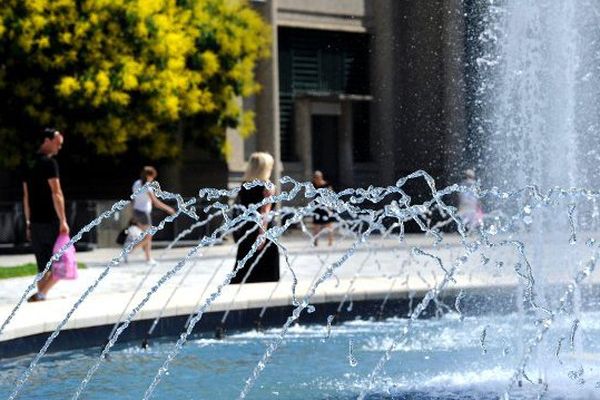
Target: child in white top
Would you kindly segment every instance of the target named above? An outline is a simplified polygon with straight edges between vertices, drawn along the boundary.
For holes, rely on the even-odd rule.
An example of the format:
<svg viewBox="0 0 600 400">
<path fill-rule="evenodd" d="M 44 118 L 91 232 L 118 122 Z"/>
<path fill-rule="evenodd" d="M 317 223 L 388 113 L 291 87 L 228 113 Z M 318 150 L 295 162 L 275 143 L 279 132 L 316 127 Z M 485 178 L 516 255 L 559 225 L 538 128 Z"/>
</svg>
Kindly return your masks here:
<svg viewBox="0 0 600 400">
<path fill-rule="evenodd" d="M 144 188 L 133 200 L 133 217 L 136 221 L 136 225 L 139 229 L 144 230 L 148 229 L 152 224 L 151 215 L 153 205 L 171 215 L 175 214 L 175 210 L 158 199 L 151 189 Z M 150 166 L 145 166 L 142 171 L 139 179 L 135 181 L 132 187 L 133 194 L 147 183 L 154 181 L 157 176 L 157 172 L 155 168 Z M 156 264 L 156 262 L 151 256 L 151 242 L 152 238 L 149 234 L 143 241 L 143 247 L 146 257 L 146 261 L 150 264 Z"/>
</svg>

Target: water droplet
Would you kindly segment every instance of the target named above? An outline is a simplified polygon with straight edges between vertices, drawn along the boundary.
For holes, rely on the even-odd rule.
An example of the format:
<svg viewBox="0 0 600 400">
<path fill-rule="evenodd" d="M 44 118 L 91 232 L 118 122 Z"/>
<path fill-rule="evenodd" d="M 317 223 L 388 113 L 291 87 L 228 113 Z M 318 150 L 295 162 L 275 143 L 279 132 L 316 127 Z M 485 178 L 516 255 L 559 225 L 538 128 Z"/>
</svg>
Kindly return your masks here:
<svg viewBox="0 0 600 400">
<path fill-rule="evenodd" d="M 306 311 L 307 309 L 307 313 L 314 313 L 316 309 L 315 308 L 313 305 L 308 305 Z"/>
<path fill-rule="evenodd" d="M 486 354 L 487 353 L 486 342 L 487 332 L 488 326 L 485 326 L 481 333 L 480 338 L 480 343 L 482 350 L 482 354 Z"/>
<path fill-rule="evenodd" d="M 555 352 L 555 356 L 560 360 L 559 356 L 561 351 L 563 340 L 564 342 L 565 338 L 564 336 L 558 340 L 557 347 Z"/>
<path fill-rule="evenodd" d="M 483 254 L 481 254 L 481 264 L 483 265 L 487 265 L 489 262 L 490 260 L 491 259 Z"/>
<path fill-rule="evenodd" d="M 350 366 L 352 367 L 356 367 L 358 363 L 353 353 L 353 340 L 351 339 L 349 339 L 348 350 L 348 361 Z"/>
<path fill-rule="evenodd" d="M 455 309 L 460 315 L 460 319 L 461 321 L 464 319 L 463 312 L 461 308 L 461 303 L 463 299 L 465 296 L 464 290 L 462 289 L 461 289 L 455 300 Z"/>
<path fill-rule="evenodd" d="M 528 382 L 532 384 L 534 384 L 533 380 L 527 375 L 525 371 L 522 371 L 521 373 L 524 379 Z"/>
<path fill-rule="evenodd" d="M 577 331 L 579 327 L 580 321 L 579 319 L 575 319 L 572 324 L 571 329 L 570 338 L 570 342 L 571 350 L 574 351 L 575 349 L 575 339 Z"/>
<path fill-rule="evenodd" d="M 326 334 L 326 338 L 324 339 L 329 339 L 331 335 L 332 325 L 332 323 L 334 319 L 334 315 L 329 315 L 327 318 Z"/>
<path fill-rule="evenodd" d="M 583 366 L 579 366 L 578 370 L 572 370 L 568 372 L 568 377 L 572 380 L 576 382 L 580 385 L 586 384 L 585 383 L 585 379 L 583 378 L 584 372 Z"/>
</svg>

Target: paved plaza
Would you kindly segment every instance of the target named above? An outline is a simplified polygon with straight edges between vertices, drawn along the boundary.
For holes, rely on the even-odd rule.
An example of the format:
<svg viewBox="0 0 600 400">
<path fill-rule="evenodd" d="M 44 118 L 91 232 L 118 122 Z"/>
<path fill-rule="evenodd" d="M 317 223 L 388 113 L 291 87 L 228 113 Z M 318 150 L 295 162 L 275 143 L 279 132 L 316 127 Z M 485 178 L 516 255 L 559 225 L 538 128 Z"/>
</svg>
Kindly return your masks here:
<svg viewBox="0 0 600 400">
<path fill-rule="evenodd" d="M 420 298 L 430 289 L 441 282 L 454 261 L 467 253 L 456 234 L 447 234 L 441 244 L 434 246 L 434 238 L 423 235 L 406 235 L 403 241 L 394 238 L 374 236 L 360 246 L 356 252 L 335 271 L 335 275 L 320 286 L 312 300 L 313 304 L 358 300 L 381 300 L 389 294 L 397 298 L 411 295 Z M 63 329 L 72 329 L 113 324 L 118 321 L 136 289 L 140 288 L 128 309 L 132 309 L 145 297 L 152 287 L 192 249 L 188 247 L 153 251 L 160 264 L 152 268 L 143 261 L 142 253 L 137 251 L 129 257 L 129 262 L 113 266 L 66 323 Z M 212 293 L 231 271 L 235 261 L 235 245 L 231 241 L 203 250 L 162 286 L 134 318 L 134 320 L 153 319 L 162 312 L 164 316 L 188 315 Z M 119 248 L 106 248 L 78 254 L 78 260 L 87 264 L 77 280 L 60 282 L 51 292 L 47 302 L 25 303 L 0 337 L 0 342 L 25 336 L 53 331 L 85 291 L 94 285 L 112 258 L 118 256 Z M 494 250 L 473 253 L 458 270 L 454 282 L 448 282 L 447 288 L 452 292 L 490 287 L 513 287 L 527 274 L 522 270 L 520 279 L 514 268 L 522 268 L 524 263 L 517 248 L 509 244 Z M 318 247 L 311 246 L 309 240 L 295 232 L 282 237 L 281 244 L 287 249 L 289 262 L 298 279 L 297 296 L 301 297 L 327 266 L 340 260 L 354 242 L 349 238 L 337 239 L 331 248 L 322 240 Z M 292 276 L 282 254 L 281 267 L 282 278 L 280 284 L 268 283 L 245 285 L 240 289 L 238 285 L 228 285 L 208 310 L 215 311 L 255 308 L 265 306 L 289 306 L 292 302 Z M 0 280 L 0 314 L 3 322 L 34 278 L 26 277 Z M 543 279 L 566 283 L 572 275 L 573 268 L 554 268 Z M 7 265 L 33 261 L 32 255 L 2 256 L 0 264 Z"/>
<path fill-rule="evenodd" d="M 360 268 L 360 278 L 386 278 L 397 276 L 402 272 L 420 272 L 424 279 L 433 282 L 432 273 L 443 277 L 444 272 L 430 262 L 426 266 L 426 259 L 419 260 L 410 256 L 410 248 L 415 247 L 430 248 L 433 241 L 421 235 L 409 236 L 405 243 L 400 244 L 394 239 L 381 240 L 377 235 L 357 249 L 357 253 L 335 271 L 340 280 L 351 280 Z M 149 287 L 185 257 L 192 247 L 180 247 L 168 250 L 162 249 L 154 249 L 153 255 L 159 263 L 154 268 L 144 262 L 141 250 L 134 250 L 127 263 L 121 263 L 111 268 L 109 274 L 95 290 L 93 296 L 123 293 L 130 293 L 135 290 L 142 278 L 151 270 L 145 285 Z M 219 270 L 213 282 L 221 281 L 234 267 L 236 246 L 230 241 L 201 251 L 199 255 L 193 256 L 177 275 L 171 278 L 163 290 L 176 286 L 201 291 L 215 271 Z M 329 265 L 341 257 L 354 244 L 350 239 L 337 240 L 332 247 L 328 246 L 325 239 L 317 247 L 311 246 L 309 240 L 295 233 L 283 237 L 282 243 L 288 250 L 288 259 L 300 283 L 308 283 L 312 281 L 319 270 L 323 271 L 323 265 Z M 62 281 L 49 293 L 48 302 L 80 296 L 86 288 L 92 284 L 113 258 L 118 256 L 120 248 L 105 248 L 76 254 L 78 261 L 83 263 L 88 267 L 79 271 L 79 279 L 72 281 Z M 0 303 L 4 307 L 16 302 L 33 279 L 33 276 L 0 280 Z M 20 255 L 0 256 L 0 266 L 11 266 L 35 261 L 32 254 Z M 448 259 L 462 249 L 457 238 L 447 239 L 454 244 L 437 249 Z M 282 253 L 281 268 L 283 282 L 291 281 Z M 180 277 L 188 272 L 189 267 L 191 269 L 182 283 Z M 409 257 L 413 262 L 407 264 Z"/>
</svg>

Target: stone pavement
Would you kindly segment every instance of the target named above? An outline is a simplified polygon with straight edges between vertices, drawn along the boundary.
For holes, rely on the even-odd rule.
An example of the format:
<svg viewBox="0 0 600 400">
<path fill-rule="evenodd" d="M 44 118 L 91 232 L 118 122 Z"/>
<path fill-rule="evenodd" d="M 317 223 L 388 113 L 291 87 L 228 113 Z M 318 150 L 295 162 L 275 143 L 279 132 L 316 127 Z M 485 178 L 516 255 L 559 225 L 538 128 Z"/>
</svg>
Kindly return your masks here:
<svg viewBox="0 0 600 400">
<path fill-rule="evenodd" d="M 153 256 L 160 264 L 153 268 L 144 262 L 142 250 L 134 250 L 128 258 L 128 263 L 122 263 L 112 268 L 108 276 L 96 289 L 95 293 L 125 293 L 133 291 L 148 270 L 152 270 L 147 280 L 148 284 L 156 281 L 166 272 L 177 264 L 192 248 L 188 247 L 177 247 L 166 252 L 166 249 L 153 249 Z M 289 257 L 299 277 L 306 280 L 312 279 L 323 262 L 332 262 L 343 255 L 344 251 L 352 246 L 352 240 L 337 240 L 332 247 L 327 246 L 326 240 L 321 240 L 318 247 L 311 246 L 307 239 L 297 234 L 285 235 L 281 243 L 288 249 Z M 121 248 L 103 248 L 77 254 L 77 260 L 86 264 L 87 268 L 79 270 L 79 280 L 59 282 L 50 293 L 49 300 L 60 298 L 73 298 L 80 295 L 84 289 L 93 283 L 112 258 L 117 257 Z M 193 257 L 192 260 L 196 262 L 182 286 L 186 287 L 203 288 L 202 284 L 208 280 L 216 268 L 219 268 L 222 277 L 233 268 L 235 261 L 235 246 L 231 240 L 205 250 L 200 257 Z M 373 236 L 374 241 L 358 251 L 359 254 L 351 258 L 346 265 L 341 268 L 338 274 L 340 278 L 350 279 L 364 257 L 359 255 L 378 246 L 384 246 L 376 257 L 381 266 L 372 263 L 364 268 L 363 276 L 381 276 L 395 272 L 389 268 L 399 264 L 394 254 L 390 250 L 397 247 L 395 240 L 388 239 L 381 243 L 378 236 Z M 5 280 L 0 280 L 0 306 L 15 303 L 34 278 L 30 276 Z M 0 266 L 12 266 L 35 261 L 33 254 L 0 256 Z M 429 246 L 433 241 L 421 235 L 409 235 L 404 246 L 404 258 L 409 254 L 405 250 L 412 246 Z M 175 276 L 169 284 L 174 285 L 179 280 Z M 283 258 L 281 264 L 282 274 L 286 267 Z M 382 265 L 387 267 L 381 271 Z"/>
<path fill-rule="evenodd" d="M 419 297 L 443 279 L 445 270 L 466 251 L 456 235 L 445 235 L 443 244 L 433 247 L 434 239 L 423 235 L 406 235 L 403 241 L 374 236 L 336 270 L 336 276 L 324 282 L 312 300 L 313 304 L 338 302 L 347 296 L 351 299 L 372 300 L 382 299 L 389 294 L 396 298 L 405 297 L 412 293 Z M 113 324 L 118 320 L 136 288 L 142 286 L 129 309 L 140 302 L 153 287 L 191 248 L 175 248 L 164 254 L 159 248 L 153 252 L 160 264 L 154 268 L 144 264 L 140 249 L 129 257 L 130 263 L 114 266 L 67 322 L 64 329 Z M 157 291 L 134 319 L 154 319 L 165 307 L 164 316 L 187 315 L 221 283 L 234 266 L 235 245 L 230 242 L 206 249 L 200 256 L 195 257 Z M 118 255 L 119 249 L 112 248 L 78 254 L 79 260 L 87 264 L 89 268 L 81 270 L 79 280 L 61 282 L 52 290 L 47 301 L 23 305 L 5 331 L 0 336 L 0 342 L 24 336 L 53 331 L 83 293 L 95 284 L 111 258 Z M 452 291 L 491 287 L 514 287 L 520 279 L 513 268 L 524 264 L 516 248 L 508 244 L 495 250 L 486 250 L 484 255 L 477 253 L 468 259 L 449 286 Z M 283 236 L 281 242 L 288 250 L 288 259 L 298 279 L 297 295 L 301 297 L 324 268 L 341 259 L 354 242 L 349 239 L 337 239 L 333 247 L 328 247 L 322 239 L 319 247 L 312 247 L 308 241 L 297 234 Z M 271 283 L 244 285 L 238 293 L 239 285 L 229 285 L 210 307 L 209 311 L 256 308 L 265 305 L 290 305 L 292 300 L 292 277 L 282 256 L 281 265 L 282 278 L 279 284 Z M 0 280 L 0 321 L 4 321 L 33 278 L 27 277 Z M 543 278 L 565 283 L 579 264 L 564 268 L 555 268 Z M 32 256 L 2 256 L 0 265 L 30 261 Z M 550 260 L 560 260 L 563 255 L 560 246 L 549 247 L 556 253 L 548 254 Z M 583 255 L 588 249 L 582 248 Z"/>
</svg>

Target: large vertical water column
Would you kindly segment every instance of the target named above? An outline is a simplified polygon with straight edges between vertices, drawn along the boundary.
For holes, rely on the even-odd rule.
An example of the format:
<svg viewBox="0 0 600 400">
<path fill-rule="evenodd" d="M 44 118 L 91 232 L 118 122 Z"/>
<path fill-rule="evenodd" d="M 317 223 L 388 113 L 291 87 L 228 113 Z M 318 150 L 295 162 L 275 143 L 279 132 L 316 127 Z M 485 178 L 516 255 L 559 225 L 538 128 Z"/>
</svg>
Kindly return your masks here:
<svg viewBox="0 0 600 400">
<path fill-rule="evenodd" d="M 472 55 L 469 68 L 477 76 L 470 95 L 472 154 L 484 187 L 497 186 L 509 192 L 533 183 L 545 191 L 556 186 L 566 189 L 574 187 L 598 190 L 600 186 L 600 3 L 592 0 L 480 0 L 466 0 L 471 8 L 478 13 L 478 18 L 472 19 L 467 42 Z M 538 213 L 535 219 L 524 220 L 523 237 L 536 281 L 537 303 L 550 308 L 557 297 L 549 284 L 551 274 L 565 272 L 572 275 L 579 267 L 573 260 L 587 251 L 573 240 L 574 228 L 596 228 L 588 204 L 565 195 L 561 208 Z M 543 366 L 552 353 L 553 343 L 546 343 L 534 357 L 540 378 L 544 375 Z M 487 212 L 505 211 L 500 204 L 487 204 Z M 578 321 L 577 311 L 570 318 Z"/>
<path fill-rule="evenodd" d="M 534 183 L 546 188 L 558 185 L 562 187 L 598 186 L 599 152 L 599 139 L 600 37 L 599 32 L 600 4 L 585 0 L 552 1 L 548 0 L 508 0 L 485 2 L 482 27 L 475 38 L 469 38 L 471 44 L 478 46 L 481 51 L 474 61 L 477 65 L 479 78 L 476 97 L 479 104 L 477 132 L 480 158 L 478 162 L 484 183 L 508 189 Z"/>
</svg>

